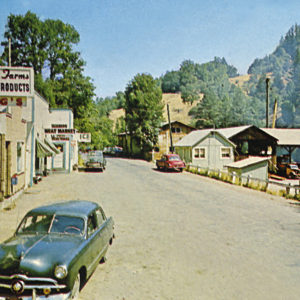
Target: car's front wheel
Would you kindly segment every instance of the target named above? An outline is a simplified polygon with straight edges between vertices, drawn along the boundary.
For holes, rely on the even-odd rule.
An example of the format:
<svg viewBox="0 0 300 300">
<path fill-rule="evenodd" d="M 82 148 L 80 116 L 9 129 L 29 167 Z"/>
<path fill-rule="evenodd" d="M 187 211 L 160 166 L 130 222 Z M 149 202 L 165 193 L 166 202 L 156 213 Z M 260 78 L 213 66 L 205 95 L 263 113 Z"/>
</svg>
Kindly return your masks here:
<svg viewBox="0 0 300 300">
<path fill-rule="evenodd" d="M 71 292 L 71 297 L 69 298 L 73 300 L 78 299 L 80 290 L 80 274 L 78 273 L 75 281 Z"/>
</svg>

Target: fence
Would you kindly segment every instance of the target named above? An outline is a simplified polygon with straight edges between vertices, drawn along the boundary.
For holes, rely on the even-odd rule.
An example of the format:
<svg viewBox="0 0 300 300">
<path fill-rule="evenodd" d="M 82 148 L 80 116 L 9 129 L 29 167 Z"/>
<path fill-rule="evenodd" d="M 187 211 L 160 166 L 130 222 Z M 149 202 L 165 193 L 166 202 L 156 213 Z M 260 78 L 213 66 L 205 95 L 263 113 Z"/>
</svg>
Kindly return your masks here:
<svg viewBox="0 0 300 300">
<path fill-rule="evenodd" d="M 263 191 L 272 194 L 288 198 L 292 198 L 300 200 L 300 188 L 299 181 L 295 184 L 290 182 L 286 183 L 277 181 L 272 179 L 262 180 L 264 179 L 255 178 L 250 175 L 239 175 L 234 172 L 231 173 L 227 171 L 211 169 L 189 164 L 185 170 L 192 173 L 210 177 L 219 180 L 233 184 L 243 186 L 257 190 Z"/>
</svg>

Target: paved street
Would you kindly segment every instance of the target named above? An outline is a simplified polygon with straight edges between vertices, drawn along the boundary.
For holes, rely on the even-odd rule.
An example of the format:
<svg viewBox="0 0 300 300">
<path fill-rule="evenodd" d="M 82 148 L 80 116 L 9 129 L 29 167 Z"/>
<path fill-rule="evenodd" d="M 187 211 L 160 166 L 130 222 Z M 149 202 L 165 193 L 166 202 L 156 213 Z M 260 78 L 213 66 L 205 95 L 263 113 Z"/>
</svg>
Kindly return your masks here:
<svg viewBox="0 0 300 300">
<path fill-rule="evenodd" d="M 18 199 L 16 208 L 0 213 L 1 241 L 10 236 L 26 211 L 38 205 L 66 199 L 81 199 L 92 200 L 100 203 L 108 215 L 112 215 L 116 224 L 115 228 L 116 238 L 107 255 L 108 261 L 103 265 L 99 265 L 95 272 L 81 292 L 80 299 L 121 300 L 162 299 L 173 300 L 224 299 L 273 299 L 300 299 L 300 215 L 296 206 L 289 204 L 287 200 L 244 188 L 227 184 L 187 173 L 170 173 L 157 171 L 153 164 L 138 160 L 131 160 L 109 157 L 106 171 L 102 173 L 91 173 L 77 172 L 70 174 L 55 174 L 48 177 L 25 193 Z"/>
</svg>

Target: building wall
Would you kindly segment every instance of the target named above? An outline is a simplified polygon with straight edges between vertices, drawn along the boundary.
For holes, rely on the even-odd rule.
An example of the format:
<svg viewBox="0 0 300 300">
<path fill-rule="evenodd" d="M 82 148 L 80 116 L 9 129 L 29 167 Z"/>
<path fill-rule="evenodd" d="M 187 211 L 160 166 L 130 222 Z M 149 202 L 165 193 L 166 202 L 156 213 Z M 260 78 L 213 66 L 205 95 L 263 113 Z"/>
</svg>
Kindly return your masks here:
<svg viewBox="0 0 300 300">
<path fill-rule="evenodd" d="M 62 126 L 61 130 L 62 129 L 66 129 L 70 130 L 74 129 L 73 124 L 73 113 L 71 109 L 50 109 L 50 112 L 47 123 L 47 129 L 56 129 L 56 134 L 50 133 L 46 134 L 47 138 L 48 138 L 61 150 L 61 154 L 58 154 L 53 157 L 52 166 L 53 170 L 65 170 L 71 172 L 76 165 L 78 165 L 78 144 L 76 139 L 75 134 L 67 133 L 58 134 L 58 127 Z"/>
<path fill-rule="evenodd" d="M 1 137 L 1 192 L 2 196 L 6 197 L 11 195 L 24 188 L 25 186 L 26 147 L 26 121 L 22 119 L 22 108 L 18 107 L 10 107 L 9 112 L 2 112 L 0 115 L 1 133 L 4 133 Z M 14 185 L 12 185 L 12 179 L 14 176 Z"/>
<path fill-rule="evenodd" d="M 217 134 L 211 133 L 204 140 L 200 141 L 192 147 L 176 147 L 175 150 L 186 163 L 190 163 L 204 168 L 225 170 L 224 166 L 234 161 L 233 146 L 227 141 Z M 229 157 L 223 157 L 224 152 L 228 151 Z M 199 157 L 196 157 L 197 150 L 199 154 Z"/>
<path fill-rule="evenodd" d="M 242 176 L 249 176 L 249 175 L 253 178 L 261 179 L 263 180 L 267 180 L 268 178 L 268 162 L 267 160 L 256 164 L 237 169 L 237 168 L 228 167 L 228 171 L 231 172 L 235 172 L 237 175 Z"/>
<path fill-rule="evenodd" d="M 43 158 L 39 158 L 38 166 L 37 168 L 36 147 L 36 137 L 43 141 L 45 137 L 45 132 L 44 130 L 48 120 L 49 116 L 49 105 L 47 101 L 41 96 L 36 92 L 32 98 L 28 97 L 26 106 L 22 107 L 22 116 L 27 122 L 26 152 L 26 185 L 32 186 L 33 182 L 33 179 L 37 174 L 43 172 L 45 162 Z M 46 158 L 46 163 L 51 160 L 51 156 Z"/>
<path fill-rule="evenodd" d="M 175 151 L 185 163 L 192 163 L 192 148 L 190 147 L 175 147 Z"/>
<path fill-rule="evenodd" d="M 167 154 L 170 153 L 171 142 L 170 135 L 170 131 L 168 126 L 164 126 L 160 132 L 158 138 L 158 143 L 155 148 L 156 148 L 153 159 L 155 160 L 160 159 L 163 154 Z M 172 125 L 172 130 L 175 132 L 172 132 L 172 139 L 173 145 L 174 145 L 185 136 L 192 131 L 192 128 L 188 127 L 183 124 L 175 122 L 173 122 Z"/>
</svg>

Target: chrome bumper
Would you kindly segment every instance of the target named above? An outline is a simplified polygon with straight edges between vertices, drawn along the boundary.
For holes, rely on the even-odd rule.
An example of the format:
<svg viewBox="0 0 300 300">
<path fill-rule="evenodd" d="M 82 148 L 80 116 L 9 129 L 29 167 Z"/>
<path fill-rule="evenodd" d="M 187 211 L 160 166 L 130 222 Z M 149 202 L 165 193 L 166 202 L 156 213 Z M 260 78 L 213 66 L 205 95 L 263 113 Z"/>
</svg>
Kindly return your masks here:
<svg viewBox="0 0 300 300">
<path fill-rule="evenodd" d="M 21 297 L 23 296 L 19 296 L 16 298 L 4 297 L 0 296 L 0 300 L 18 299 L 19 300 L 38 300 L 42 299 L 53 300 L 67 300 L 71 298 L 71 292 L 64 294 L 59 294 L 44 296 L 46 295 L 38 295 L 37 297 L 34 290 L 32 296 L 27 296 Z"/>
<path fill-rule="evenodd" d="M 7 296 L 5 292 L 4 295 L 0 295 L 0 300 L 18 299 L 19 300 L 32 300 L 41 299 L 60 300 L 69 299 L 70 293 L 64 294 L 61 293 L 49 295 L 37 295 L 36 290 L 46 289 L 55 290 L 61 290 L 67 287 L 66 285 L 58 284 L 57 281 L 51 278 L 29 277 L 25 275 L 21 274 L 17 274 L 9 276 L 0 275 L 0 280 L 6 281 L 6 283 L 0 282 L 0 287 L 6 289 L 10 291 L 13 290 L 13 285 L 17 283 L 22 290 L 19 294 Z M 22 296 L 23 291 L 28 290 L 32 291 L 32 296 L 25 295 L 27 296 Z"/>
</svg>

